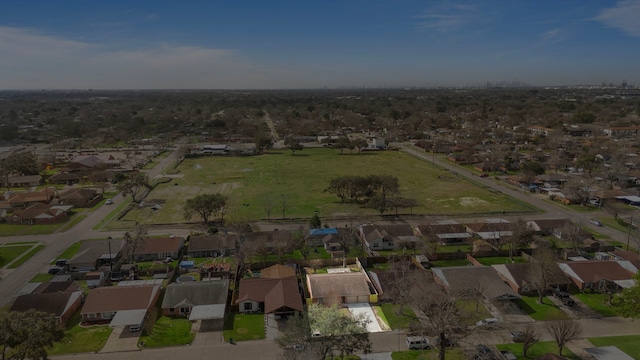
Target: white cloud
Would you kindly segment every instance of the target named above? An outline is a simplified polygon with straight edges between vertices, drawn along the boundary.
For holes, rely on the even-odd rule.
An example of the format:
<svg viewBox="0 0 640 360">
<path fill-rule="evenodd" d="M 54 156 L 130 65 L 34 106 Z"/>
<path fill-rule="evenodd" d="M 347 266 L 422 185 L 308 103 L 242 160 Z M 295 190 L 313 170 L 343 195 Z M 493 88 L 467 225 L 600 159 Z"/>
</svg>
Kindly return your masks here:
<svg viewBox="0 0 640 360">
<path fill-rule="evenodd" d="M 609 27 L 619 29 L 631 36 L 640 36 L 640 0 L 622 0 L 617 2 L 615 6 L 602 10 L 594 19 Z"/>
<path fill-rule="evenodd" d="M 445 33 L 457 30 L 467 24 L 472 23 L 478 20 L 478 9 L 476 5 L 471 3 L 452 3 L 448 1 L 443 1 L 434 5 L 430 8 L 424 11 L 423 14 L 414 17 L 422 20 L 419 23 L 419 27 L 423 29 L 433 29 L 437 31 Z"/>
<path fill-rule="evenodd" d="M 305 80 L 305 76 L 301 76 L 303 72 L 257 64 L 233 50 L 188 46 L 172 45 L 150 46 L 144 49 L 124 50 L 111 48 L 107 45 L 100 45 L 64 39 L 38 33 L 33 30 L 5 27 L 0 27 L 0 76 L 4 89 L 32 88 L 245 88 L 302 86 L 300 82 Z"/>
<path fill-rule="evenodd" d="M 556 28 L 545 32 L 541 35 L 543 44 L 553 44 L 561 42 L 567 40 L 568 38 L 567 32 L 560 28 Z"/>
</svg>

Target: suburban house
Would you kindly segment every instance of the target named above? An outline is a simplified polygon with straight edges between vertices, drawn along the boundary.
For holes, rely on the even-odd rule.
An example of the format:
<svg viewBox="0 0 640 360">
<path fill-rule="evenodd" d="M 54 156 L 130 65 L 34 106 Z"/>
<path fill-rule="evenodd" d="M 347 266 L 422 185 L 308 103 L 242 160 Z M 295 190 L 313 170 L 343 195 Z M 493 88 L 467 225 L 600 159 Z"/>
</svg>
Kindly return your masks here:
<svg viewBox="0 0 640 360">
<path fill-rule="evenodd" d="M 261 276 L 257 278 L 244 278 L 239 281 L 239 293 L 236 303 L 239 307 L 239 312 L 263 312 L 267 314 L 273 313 L 278 315 L 285 314 L 290 314 L 295 312 L 304 310 L 300 288 L 296 274 L 295 269 L 282 265 L 274 265 L 274 266 L 266 268 L 261 271 Z"/>
<path fill-rule="evenodd" d="M 636 137 L 640 131 L 640 125 L 636 125 L 632 126 L 614 127 L 604 128 L 604 135 L 614 138 L 629 138 Z"/>
<path fill-rule="evenodd" d="M 88 294 L 81 312 L 81 316 L 84 321 L 92 323 L 109 321 L 109 325 L 113 327 L 120 326 L 141 326 L 143 323 L 148 311 L 153 308 L 161 292 L 161 285 L 143 285 L 141 286 L 126 286 L 100 287 L 90 290 Z"/>
<path fill-rule="evenodd" d="M 479 237 L 483 240 L 492 242 L 493 241 L 499 241 L 503 237 L 507 237 L 512 236 L 513 232 L 512 232 L 510 223 L 506 220 L 500 219 L 486 219 L 485 222 L 479 223 L 472 223 L 466 224 L 467 231 Z"/>
<path fill-rule="evenodd" d="M 537 293 L 537 289 L 534 282 L 532 272 L 537 270 L 529 263 L 516 263 L 512 264 L 502 264 L 492 265 L 493 269 L 497 272 L 504 282 L 512 288 L 517 293 L 523 295 L 531 295 Z M 550 279 L 548 282 L 548 289 L 560 289 L 566 291 L 571 284 L 571 282 L 564 273 L 558 266 L 555 266 L 549 275 Z"/>
<path fill-rule="evenodd" d="M 82 177 L 76 173 L 64 172 L 60 172 L 53 175 L 48 179 L 48 183 L 53 184 L 62 184 L 62 185 L 66 184 L 70 185 L 73 184 L 77 184 L 81 181 Z"/>
<path fill-rule="evenodd" d="M 179 283 L 172 283 L 166 287 L 165 294 L 162 303 L 162 311 L 164 316 L 184 316 L 193 321 L 202 321 L 200 330 L 221 330 L 226 308 L 226 304 L 229 288 L 229 279 L 221 280 L 199 281 L 194 281 Z"/>
<path fill-rule="evenodd" d="M 9 197 L 7 201 L 10 205 L 12 209 L 23 209 L 31 206 L 37 204 L 42 203 L 47 204 L 51 202 L 54 197 L 56 190 L 53 188 L 46 188 L 41 191 L 15 193 Z"/>
<path fill-rule="evenodd" d="M 450 221 L 439 221 L 435 223 L 420 225 L 415 228 L 415 231 L 417 235 L 428 237 L 429 241 L 437 241 L 438 244 L 443 245 L 455 245 L 467 242 L 471 237 L 471 235 L 463 224 L 458 223 L 452 220 Z"/>
<path fill-rule="evenodd" d="M 96 169 L 100 167 L 107 167 L 112 168 L 121 166 L 121 160 L 117 159 L 111 154 L 100 154 L 98 155 L 83 155 L 77 156 L 69 162 L 68 167 L 71 171 L 80 171 L 87 170 Z"/>
<path fill-rule="evenodd" d="M 224 257 L 234 255 L 236 248 L 236 235 L 231 235 L 220 232 L 211 235 L 199 236 L 195 235 L 190 237 L 188 247 L 187 254 L 191 257 L 217 257 L 221 256 Z"/>
<path fill-rule="evenodd" d="M 67 217 L 67 212 L 74 207 L 71 205 L 53 205 L 41 203 L 37 203 L 23 209 L 15 209 L 10 218 L 10 222 L 14 224 L 47 224 L 58 223 L 65 220 Z"/>
<path fill-rule="evenodd" d="M 319 228 L 309 229 L 309 233 L 305 239 L 307 246 L 314 247 L 318 247 L 324 245 L 323 239 L 328 235 L 338 235 L 338 229 L 334 227 L 332 228 Z"/>
<path fill-rule="evenodd" d="M 419 243 L 419 239 L 414 233 L 411 225 L 407 224 L 379 225 L 368 224 L 359 226 L 359 237 L 370 251 L 391 250 L 407 248 L 412 249 Z"/>
<path fill-rule="evenodd" d="M 48 292 L 28 294 L 18 296 L 12 306 L 10 311 L 24 312 L 32 309 L 38 311 L 53 314 L 60 326 L 65 326 L 73 315 L 81 305 L 83 297 L 83 291 L 78 290 L 67 292 Z"/>
<path fill-rule="evenodd" d="M 588 288 L 597 291 L 606 291 L 614 289 L 631 287 L 636 282 L 632 279 L 638 270 L 630 261 L 600 261 L 594 260 L 592 261 L 572 261 L 558 264 L 561 269 L 572 282 L 582 291 Z"/>
<path fill-rule="evenodd" d="M 109 265 L 109 263 L 116 263 L 124 253 L 125 241 L 112 239 L 113 240 L 90 240 L 82 241 L 77 253 L 66 262 L 70 271 L 92 271 L 101 266 Z"/>
<path fill-rule="evenodd" d="M 165 238 L 145 238 L 138 246 L 136 250 L 135 257 L 136 261 L 141 261 L 164 260 L 168 258 L 178 259 L 180 255 L 180 252 L 184 245 L 185 239 L 181 237 L 167 237 Z"/>
<path fill-rule="evenodd" d="M 98 182 L 110 182 L 114 180 L 115 178 L 115 172 L 110 170 L 99 170 L 91 173 L 86 177 L 91 181 L 95 183 Z"/>
<path fill-rule="evenodd" d="M 249 246 L 258 249 L 263 249 L 270 252 L 281 250 L 288 251 L 294 244 L 295 240 L 291 231 L 282 230 L 278 231 L 274 231 L 252 232 L 245 234 L 243 239 L 241 240 L 242 246 Z"/>
<path fill-rule="evenodd" d="M 458 293 L 479 293 L 486 299 L 490 301 L 515 300 L 521 297 L 506 284 L 502 280 L 496 271 L 491 266 L 454 266 L 452 267 L 432 268 L 432 273 L 436 282 L 445 287 L 448 291 L 452 291 Z"/>
<path fill-rule="evenodd" d="M 563 233 L 566 229 L 569 223 L 569 219 L 541 219 L 537 220 L 527 221 L 527 225 L 535 234 L 542 235 L 546 236 L 551 235 L 555 236 L 560 239 Z"/>
<path fill-rule="evenodd" d="M 90 189 L 74 188 L 75 189 L 70 189 L 63 192 L 58 195 L 58 200 L 59 204 L 64 205 L 71 205 L 77 208 L 87 208 L 92 207 L 98 203 L 103 199 L 103 195 L 99 193 L 95 190 Z"/>
<path fill-rule="evenodd" d="M 81 290 L 80 286 L 72 280 L 66 281 L 53 281 L 53 279 L 47 282 L 43 282 L 36 286 L 31 293 L 34 294 L 50 293 L 67 292 L 72 292 L 76 291 Z"/>
<path fill-rule="evenodd" d="M 356 272 L 351 272 L 347 269 L 348 272 L 331 272 L 327 274 L 311 274 L 307 275 L 307 286 L 309 293 L 307 304 L 315 303 L 320 304 L 340 304 L 363 303 L 378 303 L 378 292 L 369 277 L 364 271 Z"/>
<path fill-rule="evenodd" d="M 38 186 L 42 184 L 42 176 L 38 175 L 28 175 L 24 176 L 9 176 L 7 185 L 5 177 L 0 177 L 0 184 L 4 187 L 29 187 Z"/>
</svg>

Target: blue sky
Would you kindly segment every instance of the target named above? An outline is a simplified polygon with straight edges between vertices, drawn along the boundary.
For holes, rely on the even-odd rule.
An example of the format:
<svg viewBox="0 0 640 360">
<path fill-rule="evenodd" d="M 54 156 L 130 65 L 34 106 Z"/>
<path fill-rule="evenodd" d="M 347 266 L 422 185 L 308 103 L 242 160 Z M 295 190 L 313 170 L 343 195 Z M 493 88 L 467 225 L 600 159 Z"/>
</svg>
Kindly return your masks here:
<svg viewBox="0 0 640 360">
<path fill-rule="evenodd" d="M 325 87 L 454 86 L 516 80 L 535 85 L 599 84 L 603 82 L 640 84 L 640 0 L 514 0 L 423 1 L 413 0 L 272 0 L 146 1 L 30 0 L 5 0 L 0 13 L 0 89 L 138 89 L 157 88 L 230 89 L 317 88 Z"/>
</svg>

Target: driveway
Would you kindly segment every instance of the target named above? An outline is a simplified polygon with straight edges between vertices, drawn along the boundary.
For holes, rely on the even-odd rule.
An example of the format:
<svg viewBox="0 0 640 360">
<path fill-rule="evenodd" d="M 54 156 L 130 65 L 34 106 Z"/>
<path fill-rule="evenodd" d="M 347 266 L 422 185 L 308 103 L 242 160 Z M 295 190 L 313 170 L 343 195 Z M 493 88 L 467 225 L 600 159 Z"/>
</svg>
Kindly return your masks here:
<svg viewBox="0 0 640 360">
<path fill-rule="evenodd" d="M 133 332 L 129 331 L 128 326 L 116 326 L 113 330 L 109 338 L 102 349 L 100 351 L 101 353 L 124 352 L 133 351 L 137 351 L 141 349 L 137 346 L 139 337 L 142 332 Z"/>
<path fill-rule="evenodd" d="M 369 333 L 380 332 L 386 331 L 381 328 L 379 323 L 373 310 L 369 303 L 358 303 L 354 304 L 348 304 L 346 305 L 349 311 L 354 317 L 361 316 L 370 321 L 367 324 L 367 330 Z"/>
</svg>

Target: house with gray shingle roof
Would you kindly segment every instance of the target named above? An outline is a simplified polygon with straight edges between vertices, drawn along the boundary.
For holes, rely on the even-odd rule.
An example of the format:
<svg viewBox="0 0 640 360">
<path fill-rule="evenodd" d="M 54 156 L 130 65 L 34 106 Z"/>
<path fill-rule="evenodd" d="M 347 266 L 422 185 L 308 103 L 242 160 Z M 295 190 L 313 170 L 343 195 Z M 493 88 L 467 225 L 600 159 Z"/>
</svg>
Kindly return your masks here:
<svg viewBox="0 0 640 360">
<path fill-rule="evenodd" d="M 199 320 L 204 321 L 200 328 L 202 331 L 204 325 L 209 330 L 217 328 L 221 329 L 226 309 L 226 305 L 229 288 L 229 279 L 221 280 L 199 281 L 194 281 L 179 283 L 173 283 L 167 286 L 162 303 L 162 311 L 165 316 L 186 316 L 190 320 L 195 321 Z"/>
</svg>

